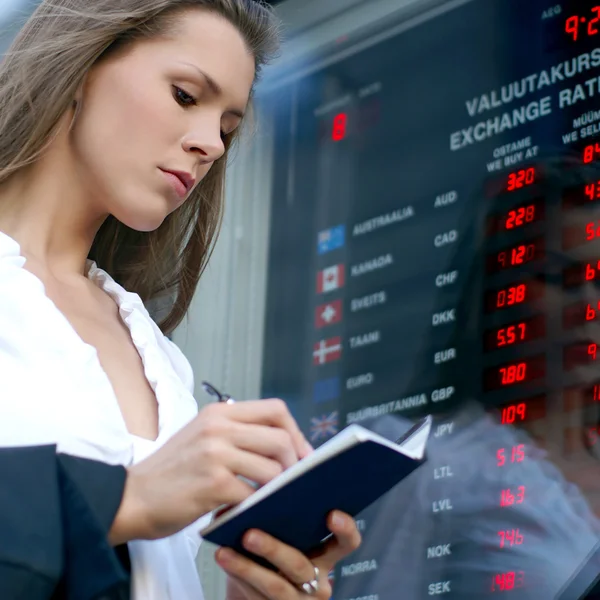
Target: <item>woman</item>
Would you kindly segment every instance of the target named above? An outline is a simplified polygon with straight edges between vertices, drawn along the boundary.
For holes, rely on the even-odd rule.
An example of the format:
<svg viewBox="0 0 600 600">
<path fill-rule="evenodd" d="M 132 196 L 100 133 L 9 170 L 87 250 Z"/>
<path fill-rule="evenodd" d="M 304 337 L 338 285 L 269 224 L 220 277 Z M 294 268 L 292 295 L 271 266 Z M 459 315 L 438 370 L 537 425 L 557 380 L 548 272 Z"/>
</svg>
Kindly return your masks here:
<svg viewBox="0 0 600 600">
<path fill-rule="evenodd" d="M 131 593 L 137 600 L 183 600 L 202 597 L 194 561 L 199 543 L 199 519 L 220 505 L 243 501 L 253 490 L 238 475 L 262 485 L 311 451 L 283 402 L 274 400 L 212 405 L 197 414 L 190 364 L 166 337 L 184 317 L 219 226 L 227 155 L 245 117 L 259 70 L 276 46 L 276 28 L 269 9 L 252 0 L 44 0 L 19 34 L 0 68 L 0 439 L 4 492 L 0 497 L 2 528 L 0 532 L 1 598 L 71 597 L 78 598 L 121 597 L 123 570 L 131 560 Z M 333 539 L 319 556 L 308 557 L 255 530 L 245 536 L 247 549 L 270 560 L 279 570 L 269 571 L 226 549 L 219 549 L 215 559 L 228 575 L 228 600 L 295 599 L 310 593 L 329 598 L 328 571 L 360 543 L 353 519 L 335 512 L 329 517 Z M 162 296 L 173 299 L 169 313 L 158 328 L 141 302 Z M 121 549 L 119 564 L 108 544 Z"/>
</svg>

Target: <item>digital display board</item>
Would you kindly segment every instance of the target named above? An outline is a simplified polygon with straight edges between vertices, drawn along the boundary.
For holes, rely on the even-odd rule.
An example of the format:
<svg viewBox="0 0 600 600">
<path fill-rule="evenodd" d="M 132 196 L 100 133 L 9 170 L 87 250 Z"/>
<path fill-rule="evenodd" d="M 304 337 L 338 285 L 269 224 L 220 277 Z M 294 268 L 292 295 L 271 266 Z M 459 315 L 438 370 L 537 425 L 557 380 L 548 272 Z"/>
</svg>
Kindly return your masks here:
<svg viewBox="0 0 600 600">
<path fill-rule="evenodd" d="M 504 597 L 535 600 L 558 597 L 584 570 L 600 541 L 600 403 L 600 328 L 600 4 L 584 1 L 555 4 L 537 0 L 471 0 L 294 81 L 267 100 L 277 123 L 262 394 L 285 398 L 313 445 L 321 444 L 349 423 L 361 423 L 394 438 L 413 420 L 428 413 L 436 416 L 426 466 L 360 516 L 364 545 L 333 574 L 335 600 Z M 586 574 L 589 584 L 600 571 L 600 562 Z"/>
</svg>

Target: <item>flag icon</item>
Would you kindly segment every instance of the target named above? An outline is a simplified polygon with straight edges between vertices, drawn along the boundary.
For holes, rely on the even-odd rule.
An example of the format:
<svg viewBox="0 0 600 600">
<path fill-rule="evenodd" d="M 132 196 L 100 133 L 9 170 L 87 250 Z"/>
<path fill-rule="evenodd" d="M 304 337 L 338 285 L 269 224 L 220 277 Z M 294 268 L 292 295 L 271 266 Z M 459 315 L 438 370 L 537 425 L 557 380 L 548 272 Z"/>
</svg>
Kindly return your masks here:
<svg viewBox="0 0 600 600">
<path fill-rule="evenodd" d="M 345 225 L 340 225 L 323 231 L 319 232 L 318 237 L 318 254 L 321 255 L 344 246 L 345 242 Z"/>
<path fill-rule="evenodd" d="M 340 381 L 339 376 L 327 379 L 318 381 L 314 384 L 314 403 L 322 403 L 335 400 L 340 396 Z"/>
<path fill-rule="evenodd" d="M 310 433 L 309 432 L 311 442 L 317 442 L 323 440 L 323 441 L 334 435 L 338 432 L 338 411 L 334 411 L 329 414 L 311 418 Z"/>
<path fill-rule="evenodd" d="M 315 310 L 315 322 L 316 328 L 320 328 L 340 322 L 342 319 L 342 303 L 340 299 L 332 302 L 318 306 Z"/>
<path fill-rule="evenodd" d="M 342 350 L 341 342 L 341 338 L 339 336 L 319 341 L 314 345 L 313 358 L 313 363 L 316 365 L 321 365 L 326 363 L 335 361 L 340 359 Z"/>
<path fill-rule="evenodd" d="M 343 287 L 345 278 L 345 270 L 343 264 L 337 264 L 318 272 L 317 277 L 317 293 L 326 293 Z"/>
</svg>

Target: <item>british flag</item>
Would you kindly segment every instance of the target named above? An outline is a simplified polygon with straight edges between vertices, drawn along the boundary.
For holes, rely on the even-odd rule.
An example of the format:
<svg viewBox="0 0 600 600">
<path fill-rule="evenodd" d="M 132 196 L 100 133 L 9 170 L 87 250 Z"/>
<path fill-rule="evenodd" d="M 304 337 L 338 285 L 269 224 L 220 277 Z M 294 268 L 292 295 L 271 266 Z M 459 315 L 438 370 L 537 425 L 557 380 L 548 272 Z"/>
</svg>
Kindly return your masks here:
<svg viewBox="0 0 600 600">
<path fill-rule="evenodd" d="M 334 435 L 338 432 L 338 411 L 334 411 L 320 417 L 314 417 L 311 419 L 310 432 L 310 438 L 311 442 L 317 442 L 323 440 L 323 441 Z"/>
</svg>

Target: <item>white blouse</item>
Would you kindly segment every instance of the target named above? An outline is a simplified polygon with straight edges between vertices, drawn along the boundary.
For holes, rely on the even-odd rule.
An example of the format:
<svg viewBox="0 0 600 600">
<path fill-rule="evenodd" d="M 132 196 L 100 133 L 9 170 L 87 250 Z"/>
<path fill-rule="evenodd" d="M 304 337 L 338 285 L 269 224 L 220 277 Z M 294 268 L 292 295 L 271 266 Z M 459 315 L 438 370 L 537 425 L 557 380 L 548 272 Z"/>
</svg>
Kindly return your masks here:
<svg viewBox="0 0 600 600">
<path fill-rule="evenodd" d="M 96 349 L 82 340 L 70 323 L 47 296 L 42 281 L 23 267 L 26 260 L 20 253 L 20 245 L 13 239 L 0 231 L 0 447 L 57 444 L 59 452 L 125 466 L 141 461 L 160 447 L 176 432 L 194 418 L 198 410 L 193 394 L 194 378 L 190 364 L 176 345 L 165 336 L 154 322 L 137 294 L 127 292 L 93 261 L 87 260 L 87 277 L 112 297 L 142 359 L 145 373 L 158 401 L 159 433 L 156 442 L 140 438 L 128 432 L 110 381 L 99 361 Z M 171 537 L 153 541 L 133 541 L 128 544 L 132 563 L 132 599 L 137 600 L 197 600 L 203 597 L 195 562 L 201 539 L 197 533 L 208 516 Z"/>
</svg>

